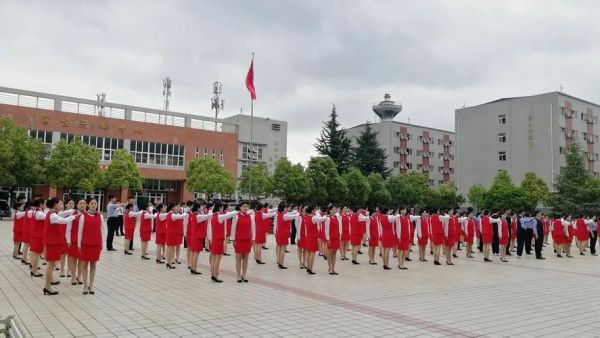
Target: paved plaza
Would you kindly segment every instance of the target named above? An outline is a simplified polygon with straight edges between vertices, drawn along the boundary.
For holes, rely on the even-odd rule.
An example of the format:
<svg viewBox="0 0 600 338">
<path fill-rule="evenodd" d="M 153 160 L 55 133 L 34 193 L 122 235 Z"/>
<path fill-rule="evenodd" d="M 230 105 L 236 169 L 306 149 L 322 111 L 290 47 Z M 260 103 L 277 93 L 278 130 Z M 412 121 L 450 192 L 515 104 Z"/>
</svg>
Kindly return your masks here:
<svg viewBox="0 0 600 338">
<path fill-rule="evenodd" d="M 289 270 L 279 270 L 275 263 L 273 238 L 269 238 L 269 250 L 265 252 L 266 266 L 250 262 L 248 284 L 236 283 L 233 257 L 224 257 L 222 264 L 222 284 L 211 283 L 207 270 L 208 255 L 204 252 L 201 257 L 203 275 L 193 276 L 187 271 L 185 262 L 173 271 L 151 261 L 141 261 L 137 245 L 133 256 L 124 256 L 121 251 L 102 254 L 99 264 L 95 295 L 83 295 L 81 286 L 71 286 L 67 278 L 62 278 L 58 296 L 43 296 L 41 278 L 31 279 L 27 269 L 11 257 L 12 222 L 2 221 L 0 225 L 0 316 L 15 314 L 32 337 L 191 337 L 196 336 L 255 337 L 311 337 L 315 336 L 338 337 L 358 336 L 435 337 L 453 336 L 468 337 L 599 337 L 600 333 L 597 308 L 600 303 L 600 257 L 578 256 L 572 259 L 555 258 L 550 247 L 545 248 L 546 261 L 538 261 L 531 256 L 521 259 L 511 258 L 509 263 L 500 263 L 496 256 L 494 263 L 484 263 L 479 255 L 473 260 L 461 257 L 455 260 L 456 266 L 435 266 L 431 263 L 410 262 L 406 271 L 395 269 L 385 272 L 380 265 L 368 266 L 366 255 L 360 256 L 361 265 L 355 267 L 348 262 L 338 262 L 338 276 L 329 276 L 325 260 L 318 259 L 315 264 L 317 275 L 309 276 L 298 267 L 295 246 L 291 247 L 286 259 Z M 117 237 L 117 249 L 121 249 L 122 237 Z"/>
</svg>

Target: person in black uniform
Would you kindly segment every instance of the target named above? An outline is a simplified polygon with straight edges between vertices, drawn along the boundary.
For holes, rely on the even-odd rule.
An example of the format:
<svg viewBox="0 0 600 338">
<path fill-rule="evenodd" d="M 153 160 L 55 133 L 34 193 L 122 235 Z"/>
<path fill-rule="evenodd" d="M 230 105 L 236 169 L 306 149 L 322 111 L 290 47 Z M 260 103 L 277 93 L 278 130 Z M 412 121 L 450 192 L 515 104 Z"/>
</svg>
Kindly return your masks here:
<svg viewBox="0 0 600 338">
<path fill-rule="evenodd" d="M 493 233 L 492 250 L 492 254 L 497 255 L 499 254 L 499 235 L 498 228 L 499 224 L 495 223 L 492 224 L 493 228 Z M 498 215 L 499 211 L 500 210 L 492 210 L 492 214 L 490 217 L 493 219 L 498 219 L 501 217 Z"/>
<path fill-rule="evenodd" d="M 536 224 L 534 230 L 535 243 L 534 246 L 536 257 L 536 259 L 542 260 L 546 259 L 542 255 L 542 250 L 544 242 L 544 232 L 542 219 L 543 217 L 542 211 L 536 211 L 536 216 L 535 220 Z"/>
</svg>

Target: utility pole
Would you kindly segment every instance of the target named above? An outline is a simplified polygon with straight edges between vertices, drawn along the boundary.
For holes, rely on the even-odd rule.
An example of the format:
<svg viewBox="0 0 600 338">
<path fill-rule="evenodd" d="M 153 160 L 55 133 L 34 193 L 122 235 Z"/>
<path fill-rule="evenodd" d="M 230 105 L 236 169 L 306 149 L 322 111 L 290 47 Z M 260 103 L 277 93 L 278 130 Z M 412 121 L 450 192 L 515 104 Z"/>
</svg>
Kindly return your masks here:
<svg viewBox="0 0 600 338">
<path fill-rule="evenodd" d="M 214 96 L 211 100 L 211 110 L 215 110 L 215 131 L 217 131 L 217 121 L 219 113 L 219 111 L 224 109 L 224 99 L 221 98 L 222 90 L 222 86 L 221 82 L 217 81 L 216 80 L 213 84 L 213 92 Z"/>
</svg>

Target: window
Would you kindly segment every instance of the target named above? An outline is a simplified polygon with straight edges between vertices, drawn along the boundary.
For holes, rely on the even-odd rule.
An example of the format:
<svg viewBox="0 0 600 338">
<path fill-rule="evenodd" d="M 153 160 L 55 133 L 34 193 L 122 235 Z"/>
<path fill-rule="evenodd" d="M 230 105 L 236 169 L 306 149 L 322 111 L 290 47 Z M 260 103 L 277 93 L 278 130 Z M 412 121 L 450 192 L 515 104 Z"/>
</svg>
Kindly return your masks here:
<svg viewBox="0 0 600 338">
<path fill-rule="evenodd" d="M 407 148 L 406 151 L 408 155 L 412 155 L 413 153 L 412 149 L 411 148 Z"/>
<path fill-rule="evenodd" d="M 224 153 L 223 149 L 220 149 L 220 156 L 219 160 L 222 166 L 224 163 Z"/>
<path fill-rule="evenodd" d="M 251 153 L 252 153 L 252 159 L 262 161 L 263 159 L 263 150 L 264 146 L 262 145 L 253 144 L 253 151 L 251 152 L 250 149 L 250 144 L 244 143 L 242 146 L 242 159 L 247 160 L 251 159 Z"/>
<path fill-rule="evenodd" d="M 423 155 L 423 151 L 424 150 L 418 149 L 416 153 L 417 156 L 422 156 Z"/>
<path fill-rule="evenodd" d="M 411 140 L 412 138 L 411 134 L 408 133 L 406 134 L 407 140 Z"/>
<path fill-rule="evenodd" d="M 418 163 L 417 166 L 417 170 L 422 170 L 423 166 L 422 164 Z"/>
<path fill-rule="evenodd" d="M 407 169 L 412 170 L 413 168 L 413 164 L 411 163 L 406 163 Z"/>
<path fill-rule="evenodd" d="M 507 156 L 505 151 L 500 151 L 502 152 L 498 152 L 498 157 L 499 161 L 505 161 L 507 160 Z"/>
<path fill-rule="evenodd" d="M 195 152 L 195 158 L 199 158 L 200 156 L 200 148 L 198 147 L 196 147 Z"/>
<path fill-rule="evenodd" d="M 114 152 L 115 151 L 123 148 L 123 140 L 121 139 L 110 138 L 91 136 L 85 136 L 81 136 L 82 142 L 96 148 L 100 154 L 102 161 L 110 161 Z M 65 140 L 66 138 L 70 143 L 73 138 L 73 134 L 66 134 Z M 63 136 L 61 133 L 61 139 Z"/>
<path fill-rule="evenodd" d="M 498 121 L 499 125 L 505 125 L 506 123 L 506 115 L 504 114 L 500 114 L 502 115 L 498 115 Z"/>
<path fill-rule="evenodd" d="M 393 166 L 395 169 L 399 168 L 400 162 L 396 161 L 393 162 Z"/>
<path fill-rule="evenodd" d="M 281 127 L 281 125 L 279 124 L 272 124 L 272 130 L 276 131 L 280 131 Z"/>
<path fill-rule="evenodd" d="M 581 120 L 585 120 L 585 118 L 584 113 L 581 113 Z"/>
<path fill-rule="evenodd" d="M 433 179 L 429 179 L 428 182 L 429 186 L 433 186 L 435 185 L 435 181 Z"/>
<path fill-rule="evenodd" d="M 498 135 L 498 139 L 499 143 L 506 143 L 506 133 L 499 133 Z"/>
<path fill-rule="evenodd" d="M 143 164 L 169 166 L 177 166 L 181 167 L 184 166 L 184 153 L 185 147 L 181 145 L 166 144 L 143 141 L 138 141 L 132 140 L 130 144 L 130 152 L 135 157 L 136 163 Z M 200 148 L 198 148 L 196 152 L 199 157 Z"/>
<path fill-rule="evenodd" d="M 561 146 L 560 148 L 559 146 L 559 154 L 564 155 L 562 154 L 566 154 L 566 148 Z"/>
<path fill-rule="evenodd" d="M 399 154 L 400 152 L 400 147 L 395 147 L 394 146 L 393 151 L 395 154 Z"/>
<path fill-rule="evenodd" d="M 176 191 L 177 189 L 177 181 L 173 180 L 149 179 L 145 178 L 142 183 L 142 189 L 144 190 L 163 191 Z"/>
<path fill-rule="evenodd" d="M 400 137 L 400 132 L 395 132 L 395 137 L 398 138 Z"/>
</svg>

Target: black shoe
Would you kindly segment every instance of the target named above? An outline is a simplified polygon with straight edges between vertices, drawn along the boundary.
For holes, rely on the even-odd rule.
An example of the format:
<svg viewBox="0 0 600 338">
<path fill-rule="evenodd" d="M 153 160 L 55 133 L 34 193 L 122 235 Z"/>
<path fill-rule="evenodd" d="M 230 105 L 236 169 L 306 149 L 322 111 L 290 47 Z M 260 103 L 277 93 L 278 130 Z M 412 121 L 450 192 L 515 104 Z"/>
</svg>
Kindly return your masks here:
<svg viewBox="0 0 600 338">
<path fill-rule="evenodd" d="M 454 263 L 446 261 L 446 264 L 449 265 L 454 265 Z"/>
<path fill-rule="evenodd" d="M 21 259 L 21 258 L 17 256 L 13 256 L 13 259 L 17 259 L 15 260 Z"/>
<path fill-rule="evenodd" d="M 501 262 L 508 262 L 508 260 L 501 258 L 501 260 L 500 258 Z"/>
<path fill-rule="evenodd" d="M 411 261 L 413 260 L 408 257 L 405 257 L 405 261 Z"/>
<path fill-rule="evenodd" d="M 453 259 L 454 258 L 458 258 L 458 255 L 454 254 L 452 254 Z"/>
<path fill-rule="evenodd" d="M 158 259 L 154 260 L 156 261 L 156 264 L 164 264 L 165 262 Z"/>
<path fill-rule="evenodd" d="M 580 255 L 583 256 L 586 254 L 582 252 L 581 251 Z"/>
<path fill-rule="evenodd" d="M 383 267 L 384 270 L 390 270 L 392 269 L 387 266 L 385 264 Z"/>
<path fill-rule="evenodd" d="M 30 264 L 23 259 L 21 259 L 21 264 L 24 265 L 28 265 Z"/>
<path fill-rule="evenodd" d="M 118 251 L 116 249 L 112 248 L 108 249 L 106 250 L 108 251 L 112 251 L 110 252 L 114 251 Z"/>
<path fill-rule="evenodd" d="M 32 277 L 41 277 L 44 275 L 41 273 L 36 274 L 32 271 L 30 271 L 31 278 Z"/>
<path fill-rule="evenodd" d="M 367 247 L 367 244 L 362 244 L 363 247 Z"/>
<path fill-rule="evenodd" d="M 484 258 L 484 261 L 487 262 L 492 262 L 492 260 L 487 258 Z"/>
<path fill-rule="evenodd" d="M 300 269 L 304 269 L 306 268 L 302 265 L 301 264 Z"/>
<path fill-rule="evenodd" d="M 238 283 L 242 283 L 244 281 L 242 279 L 238 279 L 237 281 Z"/>
<path fill-rule="evenodd" d="M 278 264 L 278 268 L 281 269 L 286 269 L 288 268 L 282 265 L 283 264 Z"/>
<path fill-rule="evenodd" d="M 428 262 L 428 260 L 423 258 L 419 258 L 419 261 L 424 262 Z"/>
<path fill-rule="evenodd" d="M 361 255 L 364 253 L 359 250 L 357 253 Z"/>
<path fill-rule="evenodd" d="M 201 275 L 202 273 L 197 271 L 193 269 L 190 269 L 191 274 L 194 275 Z"/>
<path fill-rule="evenodd" d="M 557 254 L 558 259 L 559 258 L 560 258 L 564 257 L 560 254 Z"/>
<path fill-rule="evenodd" d="M 60 293 L 57 291 L 51 291 L 45 288 L 43 290 L 44 295 L 57 295 Z"/>
<path fill-rule="evenodd" d="M 544 260 L 547 258 L 543 257 L 536 257 L 536 259 L 540 260 Z"/>
<path fill-rule="evenodd" d="M 285 253 L 290 253 L 290 251 L 289 250 L 285 250 Z"/>
<path fill-rule="evenodd" d="M 124 251 L 124 255 L 134 255 L 132 253 L 125 250 Z"/>
<path fill-rule="evenodd" d="M 246 283 L 250 282 L 248 280 L 248 279 L 243 278 L 243 282 Z"/>
<path fill-rule="evenodd" d="M 352 264 L 357 265 L 361 264 L 355 260 L 352 260 Z"/>
<path fill-rule="evenodd" d="M 95 290 L 94 292 L 91 287 L 88 287 L 88 290 L 90 295 L 94 295 L 95 294 Z"/>
<path fill-rule="evenodd" d="M 265 250 L 269 250 L 269 248 L 265 246 L 262 246 L 262 249 Z"/>
<path fill-rule="evenodd" d="M 60 283 L 60 281 L 53 281 L 52 280 L 51 285 L 59 285 Z"/>
<path fill-rule="evenodd" d="M 146 256 L 141 256 L 142 260 L 150 260 L 150 258 Z"/>
<path fill-rule="evenodd" d="M 224 253 L 223 256 L 230 256 L 232 255 L 228 253 Z M 288 252 L 289 252 L 289 251 L 288 250 Z"/>
<path fill-rule="evenodd" d="M 178 264 L 182 264 L 180 261 L 176 260 L 175 259 L 175 263 Z"/>
<path fill-rule="evenodd" d="M 369 262 L 370 265 L 376 265 L 379 263 L 375 262 Z"/>
<path fill-rule="evenodd" d="M 166 266 L 168 269 L 175 269 L 176 267 L 171 265 L 170 263 L 167 263 Z"/>
<path fill-rule="evenodd" d="M 434 265 L 440 265 L 442 264 L 438 261 L 434 261 Z"/>
</svg>

